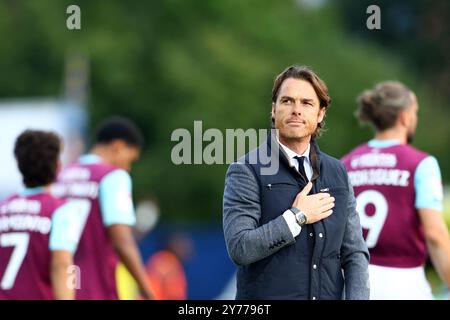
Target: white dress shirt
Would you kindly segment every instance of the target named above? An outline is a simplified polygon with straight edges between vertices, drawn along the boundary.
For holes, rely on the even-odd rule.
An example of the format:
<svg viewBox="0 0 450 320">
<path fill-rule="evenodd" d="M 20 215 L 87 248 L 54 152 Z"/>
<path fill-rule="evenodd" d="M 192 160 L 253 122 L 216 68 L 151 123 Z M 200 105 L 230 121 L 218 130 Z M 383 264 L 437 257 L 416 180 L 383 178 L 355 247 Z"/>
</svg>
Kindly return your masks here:
<svg viewBox="0 0 450 320">
<path fill-rule="evenodd" d="M 299 161 L 294 157 L 305 157 L 303 164 L 305 172 L 307 176 L 308 180 L 311 180 L 313 173 L 312 167 L 310 161 L 309 155 L 310 151 L 310 146 L 309 144 L 307 148 L 303 154 L 298 154 L 284 145 L 280 142 L 280 146 L 282 147 L 284 152 L 287 154 L 289 162 L 291 167 L 295 167 L 298 172 L 299 165 Z"/>
<path fill-rule="evenodd" d="M 290 166 L 295 168 L 298 172 L 299 165 L 299 161 L 294 157 L 305 157 L 303 164 L 305 172 L 309 181 L 313 174 L 313 172 L 309 156 L 310 150 L 310 143 L 307 148 L 303 154 L 298 154 L 284 145 L 278 140 L 281 147 L 286 154 L 287 155 Z M 283 217 L 285 220 L 294 238 L 300 234 L 302 228 L 297 222 L 295 216 L 292 211 L 288 209 L 283 213 Z"/>
</svg>

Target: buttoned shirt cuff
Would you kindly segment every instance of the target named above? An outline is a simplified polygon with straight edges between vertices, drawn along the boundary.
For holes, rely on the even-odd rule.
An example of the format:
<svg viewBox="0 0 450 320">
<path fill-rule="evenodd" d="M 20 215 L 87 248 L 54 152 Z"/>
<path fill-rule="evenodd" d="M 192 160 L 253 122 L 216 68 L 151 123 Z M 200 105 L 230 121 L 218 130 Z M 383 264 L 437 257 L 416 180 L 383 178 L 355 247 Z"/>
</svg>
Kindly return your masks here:
<svg viewBox="0 0 450 320">
<path fill-rule="evenodd" d="M 284 218 L 294 238 L 300 234 L 302 228 L 301 227 L 297 222 L 294 213 L 290 210 L 286 210 L 283 214 L 283 218 Z"/>
</svg>

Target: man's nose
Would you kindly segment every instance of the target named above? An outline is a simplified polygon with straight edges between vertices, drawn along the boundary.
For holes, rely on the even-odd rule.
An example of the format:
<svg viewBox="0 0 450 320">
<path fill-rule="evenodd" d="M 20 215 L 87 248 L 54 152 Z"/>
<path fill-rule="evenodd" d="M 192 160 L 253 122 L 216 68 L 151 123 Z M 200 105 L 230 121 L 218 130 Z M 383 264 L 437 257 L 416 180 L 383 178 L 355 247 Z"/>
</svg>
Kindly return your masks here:
<svg viewBox="0 0 450 320">
<path fill-rule="evenodd" d="M 294 104 L 293 102 L 292 112 L 293 114 L 297 114 L 300 115 L 301 113 L 301 104 L 300 100 L 295 100 Z"/>
</svg>

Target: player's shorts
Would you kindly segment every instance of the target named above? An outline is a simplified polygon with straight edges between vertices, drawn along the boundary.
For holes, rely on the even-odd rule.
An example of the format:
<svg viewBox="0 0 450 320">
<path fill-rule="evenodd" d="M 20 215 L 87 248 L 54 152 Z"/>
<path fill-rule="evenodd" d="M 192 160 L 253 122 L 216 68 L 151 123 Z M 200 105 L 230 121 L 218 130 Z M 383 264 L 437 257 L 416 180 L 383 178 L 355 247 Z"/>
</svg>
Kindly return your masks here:
<svg viewBox="0 0 450 320">
<path fill-rule="evenodd" d="M 433 298 L 431 288 L 426 278 L 424 269 L 423 267 L 407 268 L 396 268 L 373 265 L 369 265 L 370 291 L 370 300 L 432 300 Z"/>
</svg>

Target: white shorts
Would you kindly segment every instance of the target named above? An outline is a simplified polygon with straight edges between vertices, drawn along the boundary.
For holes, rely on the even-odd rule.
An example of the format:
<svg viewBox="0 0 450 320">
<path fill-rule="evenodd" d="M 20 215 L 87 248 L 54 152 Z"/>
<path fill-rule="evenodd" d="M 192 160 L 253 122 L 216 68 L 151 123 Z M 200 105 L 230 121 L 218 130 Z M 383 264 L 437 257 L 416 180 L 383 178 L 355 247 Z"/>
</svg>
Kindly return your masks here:
<svg viewBox="0 0 450 320">
<path fill-rule="evenodd" d="M 426 278 L 424 269 L 423 267 L 407 268 L 400 268 L 386 267 L 374 265 L 369 265 L 370 291 L 370 300 L 432 300 L 433 298 L 431 288 Z"/>
</svg>

